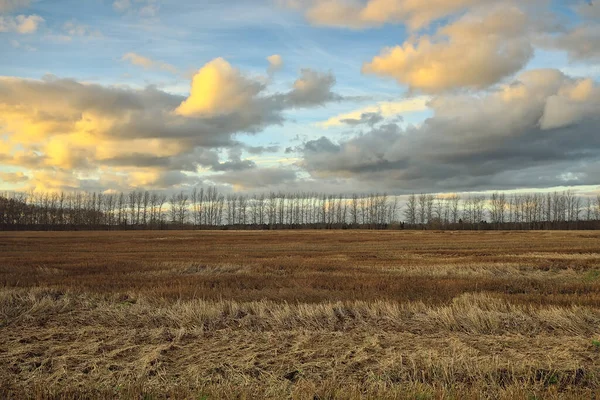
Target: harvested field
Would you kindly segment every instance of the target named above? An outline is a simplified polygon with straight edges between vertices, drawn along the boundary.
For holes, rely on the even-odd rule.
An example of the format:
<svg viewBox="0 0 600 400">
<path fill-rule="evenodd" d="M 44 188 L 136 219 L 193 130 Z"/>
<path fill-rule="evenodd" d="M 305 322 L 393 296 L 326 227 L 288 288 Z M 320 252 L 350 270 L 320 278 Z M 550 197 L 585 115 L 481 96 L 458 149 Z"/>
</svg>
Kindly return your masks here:
<svg viewBox="0 0 600 400">
<path fill-rule="evenodd" d="M 0 395 L 4 398 L 163 398 L 220 399 L 224 398 L 371 399 L 514 399 L 593 398 L 600 389 L 600 232 L 568 232 L 287 231 L 155 232 L 104 232 L 0 233 Z"/>
</svg>

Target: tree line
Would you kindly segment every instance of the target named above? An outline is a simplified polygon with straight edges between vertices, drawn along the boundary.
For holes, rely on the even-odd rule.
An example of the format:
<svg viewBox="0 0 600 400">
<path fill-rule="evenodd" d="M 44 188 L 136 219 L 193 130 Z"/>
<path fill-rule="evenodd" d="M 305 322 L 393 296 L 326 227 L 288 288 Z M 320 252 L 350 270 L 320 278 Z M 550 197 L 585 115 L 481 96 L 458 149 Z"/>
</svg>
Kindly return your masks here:
<svg viewBox="0 0 600 400">
<path fill-rule="evenodd" d="M 380 193 L 343 195 L 315 193 L 223 194 L 213 187 L 193 189 L 190 193 L 183 191 L 169 195 L 148 191 L 136 191 L 116 193 L 76 192 L 8 192 L 0 195 L 0 230 L 139 229 L 293 229 L 300 228 L 323 229 L 350 229 L 354 228 L 373 229 L 597 229 L 600 225 L 600 197 L 582 197 L 569 190 L 563 192 L 518 194 L 493 193 L 489 195 L 453 195 L 411 194 L 402 203 L 398 197 Z"/>
</svg>

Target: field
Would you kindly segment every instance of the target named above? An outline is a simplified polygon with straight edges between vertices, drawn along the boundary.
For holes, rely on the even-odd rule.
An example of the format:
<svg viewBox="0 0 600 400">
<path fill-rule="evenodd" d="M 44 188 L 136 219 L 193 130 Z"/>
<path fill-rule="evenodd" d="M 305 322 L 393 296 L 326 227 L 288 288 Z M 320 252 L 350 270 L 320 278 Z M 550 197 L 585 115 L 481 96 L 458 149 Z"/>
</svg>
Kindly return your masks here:
<svg viewBox="0 0 600 400">
<path fill-rule="evenodd" d="M 292 231 L 106 232 L 0 233 L 0 398 L 54 398 L 325 399 L 516 399 L 593 398 L 600 389 L 600 233 L 583 231 L 564 232 Z"/>
</svg>

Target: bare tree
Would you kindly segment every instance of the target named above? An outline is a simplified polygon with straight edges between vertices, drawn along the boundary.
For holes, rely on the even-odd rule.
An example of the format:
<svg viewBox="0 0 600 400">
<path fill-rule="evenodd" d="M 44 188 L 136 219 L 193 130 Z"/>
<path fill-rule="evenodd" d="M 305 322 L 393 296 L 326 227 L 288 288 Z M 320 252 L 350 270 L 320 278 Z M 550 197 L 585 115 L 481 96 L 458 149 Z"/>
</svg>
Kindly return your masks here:
<svg viewBox="0 0 600 400">
<path fill-rule="evenodd" d="M 408 198 L 408 200 L 406 204 L 406 209 L 404 212 L 405 217 L 407 222 L 411 225 L 415 225 L 417 222 L 417 201 L 416 196 L 415 194 L 411 194 Z"/>
<path fill-rule="evenodd" d="M 178 202 L 177 209 L 178 219 L 178 223 L 183 226 L 185 224 L 188 211 L 187 205 L 188 199 L 189 199 L 187 194 L 185 194 L 182 190 L 178 196 L 177 200 Z"/>
<path fill-rule="evenodd" d="M 426 213 L 427 223 L 429 224 L 432 222 L 433 218 L 435 196 L 431 195 L 427 195 L 426 198 Z"/>
<path fill-rule="evenodd" d="M 358 225 L 358 196 L 355 192 L 352 196 L 350 210 L 350 214 L 352 223 L 354 226 Z"/>
<path fill-rule="evenodd" d="M 449 199 L 451 203 L 451 214 L 452 222 L 455 224 L 459 222 L 460 208 L 460 201 L 461 199 L 459 195 L 455 194 Z"/>
<path fill-rule="evenodd" d="M 499 224 L 503 224 L 505 221 L 505 213 L 507 206 L 506 198 L 504 193 L 500 193 L 494 192 L 491 197 L 491 211 L 490 209 L 491 222 L 495 224 L 497 228 Z"/>
<path fill-rule="evenodd" d="M 130 224 L 133 225 L 137 223 L 136 218 L 136 203 L 137 195 L 135 191 L 131 191 L 133 192 L 130 192 L 128 198 L 129 198 L 130 218 Z"/>
<path fill-rule="evenodd" d="M 421 224 L 425 224 L 427 221 L 427 195 L 423 193 L 419 195 L 418 200 L 418 222 Z"/>
</svg>

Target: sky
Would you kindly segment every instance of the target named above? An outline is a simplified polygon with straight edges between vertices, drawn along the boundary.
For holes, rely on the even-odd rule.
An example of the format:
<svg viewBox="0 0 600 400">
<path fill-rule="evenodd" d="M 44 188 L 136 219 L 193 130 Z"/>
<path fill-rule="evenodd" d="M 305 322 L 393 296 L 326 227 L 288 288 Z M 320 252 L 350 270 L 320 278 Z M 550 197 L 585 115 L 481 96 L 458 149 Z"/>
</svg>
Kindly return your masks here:
<svg viewBox="0 0 600 400">
<path fill-rule="evenodd" d="M 70 191 L 185 190 L 195 186 L 215 186 L 226 192 L 313 191 L 336 193 L 388 192 L 393 194 L 532 190 L 572 187 L 578 192 L 593 193 L 600 191 L 600 2 L 585 0 L 227 0 L 0 0 L 0 190 Z"/>
</svg>

